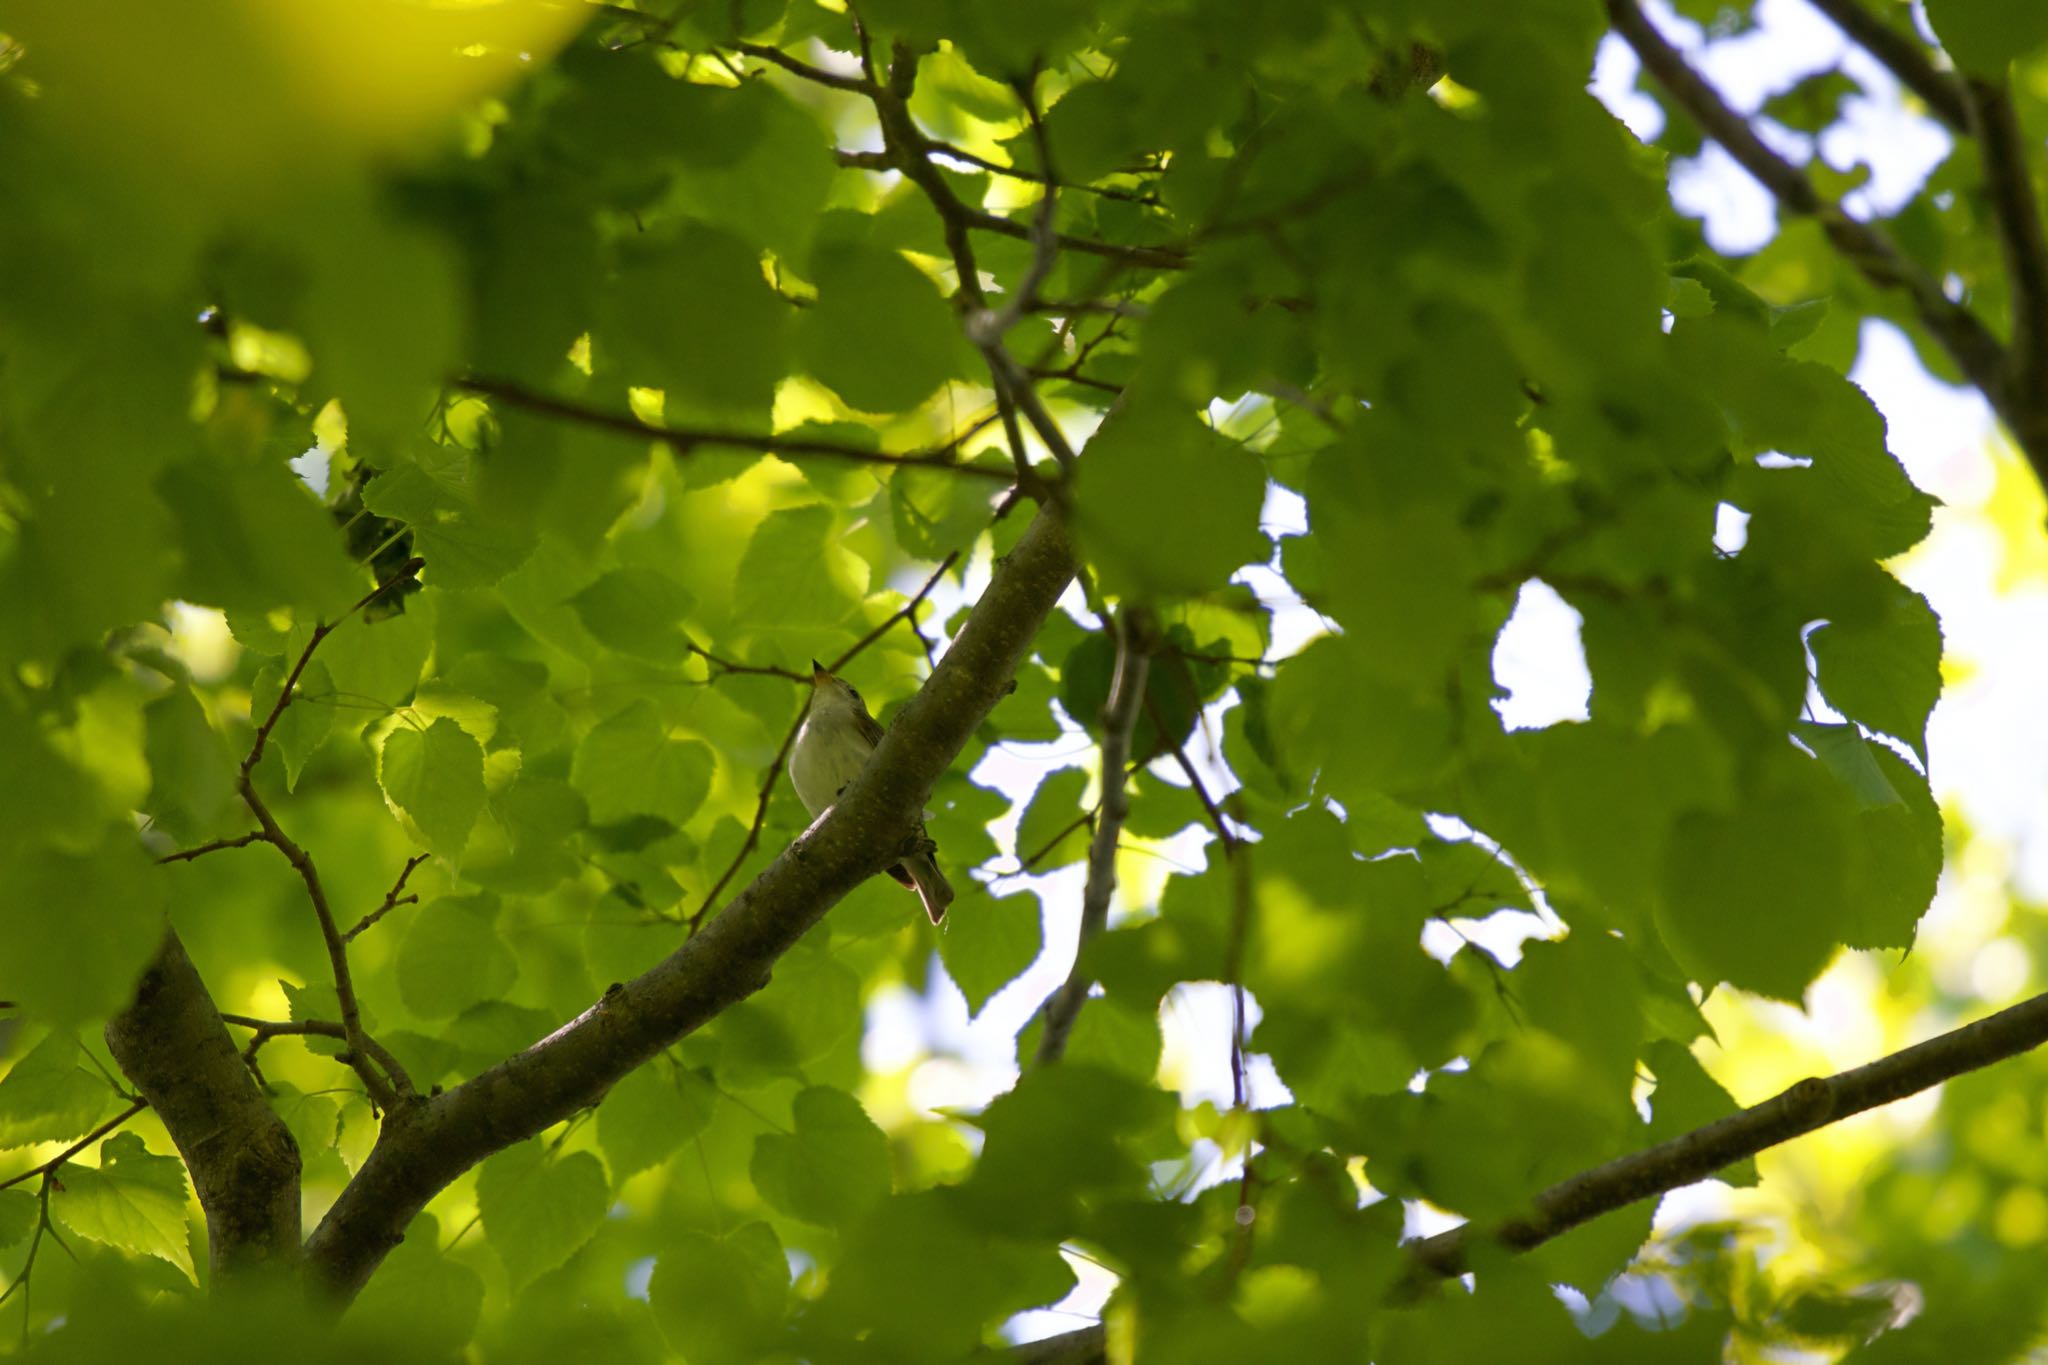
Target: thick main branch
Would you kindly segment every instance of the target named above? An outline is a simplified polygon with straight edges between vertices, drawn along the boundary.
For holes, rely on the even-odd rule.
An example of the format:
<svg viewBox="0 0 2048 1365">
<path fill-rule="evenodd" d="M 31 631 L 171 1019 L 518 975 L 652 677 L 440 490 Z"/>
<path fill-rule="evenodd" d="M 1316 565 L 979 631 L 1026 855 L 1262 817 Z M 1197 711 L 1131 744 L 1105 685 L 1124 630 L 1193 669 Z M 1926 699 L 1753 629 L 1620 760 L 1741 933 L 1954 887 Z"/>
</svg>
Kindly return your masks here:
<svg viewBox="0 0 2048 1365">
<path fill-rule="evenodd" d="M 900 713 L 863 773 L 832 808 L 699 932 L 643 975 L 618 987 L 547 1038 L 459 1087 L 389 1114 L 374 1150 L 307 1243 L 308 1274 L 342 1301 L 354 1297 L 424 1204 L 467 1168 L 594 1103 L 622 1076 L 766 984 L 773 964 L 843 896 L 897 858 L 933 787 L 998 700 L 1077 566 L 1069 540 L 1055 513 L 1043 512 L 1010 552 L 927 683 Z"/>
<path fill-rule="evenodd" d="M 185 1161 L 206 1216 L 210 1263 L 216 1283 L 259 1267 L 292 1264 L 300 1253 L 300 1153 L 284 1123 L 275 1115 L 238 1052 L 197 971 L 174 933 L 168 933 L 140 983 L 133 1002 L 106 1025 L 104 1039 L 124 1074 L 162 1120 Z"/>
</svg>

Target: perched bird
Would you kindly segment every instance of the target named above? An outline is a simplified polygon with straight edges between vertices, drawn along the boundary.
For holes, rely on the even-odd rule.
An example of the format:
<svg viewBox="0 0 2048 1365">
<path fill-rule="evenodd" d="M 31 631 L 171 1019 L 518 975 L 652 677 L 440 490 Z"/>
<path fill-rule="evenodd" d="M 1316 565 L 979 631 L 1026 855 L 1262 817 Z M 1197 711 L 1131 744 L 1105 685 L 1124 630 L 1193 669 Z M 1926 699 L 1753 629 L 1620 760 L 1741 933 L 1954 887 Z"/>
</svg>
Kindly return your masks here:
<svg viewBox="0 0 2048 1365">
<path fill-rule="evenodd" d="M 789 762 L 790 778 L 801 801 L 814 818 L 831 806 L 859 773 L 884 734 L 882 726 L 870 716 L 858 691 L 813 659 L 814 696 L 807 716 L 799 731 Z M 932 923 L 939 925 L 955 894 L 934 860 L 935 847 L 918 826 L 919 849 L 888 870 L 891 876 L 917 892 Z"/>
</svg>

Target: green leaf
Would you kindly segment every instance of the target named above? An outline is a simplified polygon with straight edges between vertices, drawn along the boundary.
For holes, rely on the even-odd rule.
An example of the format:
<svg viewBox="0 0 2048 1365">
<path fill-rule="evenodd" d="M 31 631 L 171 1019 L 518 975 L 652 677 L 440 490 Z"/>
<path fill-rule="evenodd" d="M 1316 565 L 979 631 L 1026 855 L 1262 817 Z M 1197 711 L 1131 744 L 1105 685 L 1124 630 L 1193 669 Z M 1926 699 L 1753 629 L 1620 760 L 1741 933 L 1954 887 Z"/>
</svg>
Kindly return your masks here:
<svg viewBox="0 0 2048 1365">
<path fill-rule="evenodd" d="M 987 1135 L 981 1158 L 965 1191 L 974 1209 L 991 1227 L 1051 1234 L 1074 1215 L 1082 1200 L 1143 1193 L 1148 1175 L 1138 1156 L 1145 1140 L 1169 1121 L 1176 1104 L 1159 1090 L 1098 1066 L 1067 1063 L 1028 1072 L 1013 1090 L 993 1101 L 976 1121 Z"/>
<path fill-rule="evenodd" d="M 842 1227 L 888 1196 L 891 1183 L 888 1140 L 854 1097 L 829 1086 L 812 1086 L 798 1093 L 793 1104 L 794 1133 L 765 1133 L 757 1138 L 749 1171 L 762 1198 L 778 1211 L 806 1222 Z"/>
<path fill-rule="evenodd" d="M 789 1268 L 778 1239 L 766 1224 L 749 1222 L 721 1241 L 695 1232 L 681 1233 L 659 1257 L 647 1289 L 654 1316 L 669 1342 L 695 1365 L 744 1365 L 780 1354 L 770 1345 L 780 1330 L 789 1294 Z"/>
<path fill-rule="evenodd" d="M 1035 962 L 1043 943 L 1039 898 L 1025 891 L 995 899 L 979 882 L 960 886 L 960 895 L 939 938 L 939 951 L 948 975 L 962 991 L 971 1017 L 980 1013 L 991 997 Z"/>
<path fill-rule="evenodd" d="M 188 1196 L 183 1164 L 175 1157 L 150 1154 L 140 1136 L 122 1132 L 101 1143 L 98 1169 L 72 1163 L 65 1168 L 60 1189 L 51 1194 L 50 1209 L 56 1220 L 80 1236 L 128 1251 L 163 1258 L 198 1283 L 189 1243 L 186 1217 Z"/>
<path fill-rule="evenodd" d="M 1106 420 L 1088 445 L 1076 488 L 1076 530 L 1091 559 L 1102 568 L 1105 590 L 1123 592 L 1142 589 L 1196 593 L 1221 587 L 1240 566 L 1269 559 L 1272 546 L 1258 527 L 1265 482 L 1257 461 L 1239 446 L 1214 433 L 1191 414 L 1156 400 L 1132 400 Z"/>
<path fill-rule="evenodd" d="M 602 1223 L 611 1197 L 602 1163 L 592 1153 L 577 1151 L 552 1159 L 537 1138 L 511 1147 L 486 1160 L 480 1168 L 476 1190 L 479 1213 L 487 1237 L 499 1254 L 516 1290 L 567 1260 L 591 1238 Z"/>
<path fill-rule="evenodd" d="M 0 941 L 8 946 L 0 967 L 0 994 L 19 1003 L 24 1012 L 61 1029 L 106 1017 L 125 1007 L 161 936 L 166 885 L 162 873 L 143 852 L 130 827 L 118 826 L 108 829 L 99 845 L 76 853 L 40 845 L 0 852 Z"/>
<path fill-rule="evenodd" d="M 932 1190 L 888 1199 L 850 1232 L 818 1312 L 848 1338 L 864 1333 L 885 1359 L 932 1361 L 963 1358 L 978 1348 L 984 1328 L 1023 1308 L 1055 1302 L 1075 1283 L 1053 1240 L 1029 1241 L 991 1234 L 964 1214 L 954 1190 Z"/>
<path fill-rule="evenodd" d="M 695 1074 L 659 1059 L 636 1068 L 608 1091 L 597 1112 L 598 1141 L 615 1181 L 623 1182 L 627 1177 L 660 1164 L 680 1145 L 695 1138 L 709 1124 L 716 1094 Z"/>
<path fill-rule="evenodd" d="M 639 255 L 622 270 L 611 303 L 611 321 L 597 341 L 617 338 L 629 382 L 662 389 L 685 410 L 764 421 L 787 362 L 791 306 L 775 294 L 763 278 L 758 251 L 733 233 L 693 223 L 682 228 L 668 247 Z"/>
<path fill-rule="evenodd" d="M 1813 632 L 1808 641 L 1819 672 L 1819 684 L 1832 705 L 1855 720 L 1905 741 L 1926 762 L 1926 721 L 1941 691 L 1942 632 L 1938 618 L 1922 596 L 1885 575 L 1876 610 L 1855 620 L 1831 621 Z"/>
<path fill-rule="evenodd" d="M 302 682 L 321 667 L 331 672 L 331 695 L 359 707 L 367 702 L 399 707 L 411 700 L 432 648 L 434 617 L 431 604 L 438 594 L 430 591 L 408 597 L 404 612 L 371 620 L 361 612 L 343 622 L 326 638 Z M 294 631 L 291 643 L 293 658 L 305 645 L 303 629 Z M 374 705 L 357 713 L 367 718 L 377 714 Z M 353 726 L 344 718 L 344 729 L 360 728 Z"/>
<path fill-rule="evenodd" d="M 586 628 L 603 644 L 621 653 L 662 663 L 678 663 L 689 655 L 688 638 L 681 624 L 692 603 L 691 595 L 666 574 L 652 568 L 628 567 L 610 571 L 569 599 Z"/>
<path fill-rule="evenodd" d="M 1992 4 L 1979 0 L 1930 0 L 1926 7 L 1928 20 L 1942 44 L 1958 65 L 1975 74 L 2002 79 L 2009 63 L 2048 43 L 2048 15 L 2032 6 Z"/>
<path fill-rule="evenodd" d="M 28 1237 L 37 1222 L 38 1207 L 35 1195 L 25 1188 L 18 1187 L 0 1191 L 0 1250 L 12 1247 Z"/>
<path fill-rule="evenodd" d="M 281 606 L 293 607 L 314 618 L 338 616 L 359 593 L 359 573 L 343 556 L 340 536 L 319 502 L 282 463 L 230 466 L 211 460 L 194 460 L 167 468 L 157 488 L 176 518 L 184 562 L 177 593 L 187 599 L 253 614 Z"/>
<path fill-rule="evenodd" d="M 429 848 L 450 860 L 458 860 L 484 803 L 483 754 L 476 740 L 451 719 L 442 716 L 422 731 L 402 724 L 387 734 L 380 757 L 379 776 L 387 799 L 409 819 Z"/>
<path fill-rule="evenodd" d="M 709 746 L 695 740 L 671 738 L 652 704 L 641 700 L 602 721 L 589 732 L 576 751 L 570 780 L 588 802 L 592 822 L 606 824 L 637 815 L 653 815 L 681 827 L 699 807 L 709 790 L 715 759 Z"/>
<path fill-rule="evenodd" d="M 152 775 L 152 787 L 146 808 L 152 817 L 182 845 L 190 846 L 217 835 L 236 795 L 236 765 L 219 733 L 214 730 L 191 688 L 179 685 L 149 704 L 144 713 L 146 728 L 145 752 Z"/>
<path fill-rule="evenodd" d="M 285 767 L 288 791 L 294 788 L 306 765 L 331 734 L 338 699 L 332 676 L 324 661 L 314 658 L 301 672 L 291 700 L 272 730 L 269 743 L 279 751 Z M 275 705 L 287 671 L 283 660 L 265 665 L 252 682 L 250 692 L 250 711 L 259 725 Z"/>
<path fill-rule="evenodd" d="M 740 560 L 734 595 L 735 618 L 750 623 L 756 630 L 839 625 L 853 611 L 854 599 L 832 570 L 838 554 L 833 515 L 829 507 L 813 504 L 774 512 L 760 523 Z"/>
<path fill-rule="evenodd" d="M 896 413 L 916 407 L 961 369 L 962 339 L 958 324 L 933 280 L 895 251 L 835 241 L 818 249 L 812 262 L 818 301 L 802 313 L 798 326 L 798 350 L 805 368 L 856 410 Z"/>
<path fill-rule="evenodd" d="M 424 1019 L 450 1018 L 481 1001 L 503 997 L 518 977 L 518 963 L 496 931 L 496 898 L 488 896 L 439 899 L 421 906 L 412 915 L 397 953 L 396 970 L 399 988 L 407 1008 Z"/>
<path fill-rule="evenodd" d="M 1080 801 L 1090 782 L 1088 773 L 1075 767 L 1057 770 L 1040 782 L 1018 823 L 1015 844 L 1020 862 L 1027 862 L 1031 872 L 1046 873 L 1086 856 L 1092 833 Z"/>
<path fill-rule="evenodd" d="M 426 560 L 421 580 L 444 589 L 463 590 L 490 587 L 524 562 L 536 547 L 531 532 L 492 521 L 478 510 L 472 497 L 466 460 L 446 460 L 431 470 L 415 463 L 388 469 L 363 486 L 363 505 L 378 515 L 406 522 L 413 530 L 415 552 Z"/>
<path fill-rule="evenodd" d="M 476 1331 L 486 1292 L 478 1272 L 442 1251 L 439 1223 L 432 1215 L 421 1214 L 408 1226 L 404 1239 L 391 1252 L 350 1310 L 362 1319 L 402 1333 L 406 1342 L 424 1355 L 458 1355 Z"/>
<path fill-rule="evenodd" d="M 1695 981 L 1709 985 L 1722 981 L 1780 999 L 1797 1001 L 1848 933 L 1853 912 L 1848 900 L 1851 833 L 1843 801 L 1832 798 L 1819 764 L 1794 755 L 1775 765 L 1771 785 L 1726 815 L 1692 814 L 1677 821 L 1664 861 L 1657 925 L 1677 961 Z"/>
<path fill-rule="evenodd" d="M 105 1078 L 88 1067 L 80 1044 L 67 1035 L 52 1033 L 16 1061 L 0 1080 L 0 1149 L 71 1140 L 86 1134 L 106 1113 L 113 1095 Z"/>
</svg>

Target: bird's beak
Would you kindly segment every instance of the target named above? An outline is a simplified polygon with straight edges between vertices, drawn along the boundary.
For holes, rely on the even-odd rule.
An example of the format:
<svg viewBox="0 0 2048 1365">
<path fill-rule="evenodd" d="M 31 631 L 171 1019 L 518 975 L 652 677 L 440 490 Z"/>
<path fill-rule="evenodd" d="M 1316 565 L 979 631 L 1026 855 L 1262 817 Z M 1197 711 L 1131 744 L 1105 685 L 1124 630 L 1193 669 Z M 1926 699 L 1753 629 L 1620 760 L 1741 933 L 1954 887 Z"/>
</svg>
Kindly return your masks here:
<svg viewBox="0 0 2048 1365">
<path fill-rule="evenodd" d="M 814 684 L 821 682 L 830 676 L 828 670 L 814 658 L 812 662 Z"/>
</svg>

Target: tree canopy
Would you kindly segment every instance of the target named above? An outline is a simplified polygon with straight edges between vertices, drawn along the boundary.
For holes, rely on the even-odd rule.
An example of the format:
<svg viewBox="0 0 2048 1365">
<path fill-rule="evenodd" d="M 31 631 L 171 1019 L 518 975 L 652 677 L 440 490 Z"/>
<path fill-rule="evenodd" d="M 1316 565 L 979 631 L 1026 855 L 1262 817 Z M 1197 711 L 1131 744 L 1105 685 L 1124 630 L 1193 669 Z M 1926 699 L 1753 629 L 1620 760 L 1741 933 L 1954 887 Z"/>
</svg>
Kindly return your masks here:
<svg viewBox="0 0 2048 1365">
<path fill-rule="evenodd" d="M 1852 369 L 1875 321 L 1900 329 L 1930 373 L 1981 392 L 2027 469 L 2048 473 L 2048 255 L 2039 203 L 2048 115 L 2048 23 L 2025 6 L 1812 0 L 1952 150 L 1902 202 L 1878 210 L 1812 148 L 1872 91 L 1841 61 L 1745 110 L 1704 77 L 1692 43 L 1749 29 L 1746 0 L 1259 0 L 826 0 L 15 4 L 0 24 L 0 998 L 0 1349 L 55 1362 L 156 1356 L 418 1361 L 1624 1361 L 2017 1359 L 2048 1335 L 2037 1265 L 2048 1238 L 2048 996 L 1984 1017 L 1906 952 L 1973 835 L 1929 783 L 1929 717 L 1945 687 L 1942 621 L 1894 571 L 1936 522 Z M 1797 1003 L 1848 951 L 1917 1010 L 1856 1068 L 1735 1099 L 1730 1000 Z M 1711 1177 L 1741 1192 L 1779 1144 L 1953 1080 L 1796 1230 L 1732 1193 L 1714 1218 L 1653 1226 L 1659 1195 Z M 814 823 L 786 780 L 815 658 L 854 682 L 890 731 L 863 775 Z M 1570 608 L 1591 691 L 1580 719 L 1506 725 L 1495 655 L 1517 605 L 1547 593 Z M 1780 221 L 1761 251 L 1723 254 L 1671 199 L 1671 167 L 1716 145 L 1771 195 Z M 1586 91 L 1602 42 L 1631 48 L 1662 127 L 1643 142 Z M 938 930 L 886 876 L 923 820 L 960 895 Z M 935 1025 L 958 998 L 967 1017 L 1028 1019 L 994 1060 Z"/>
</svg>

